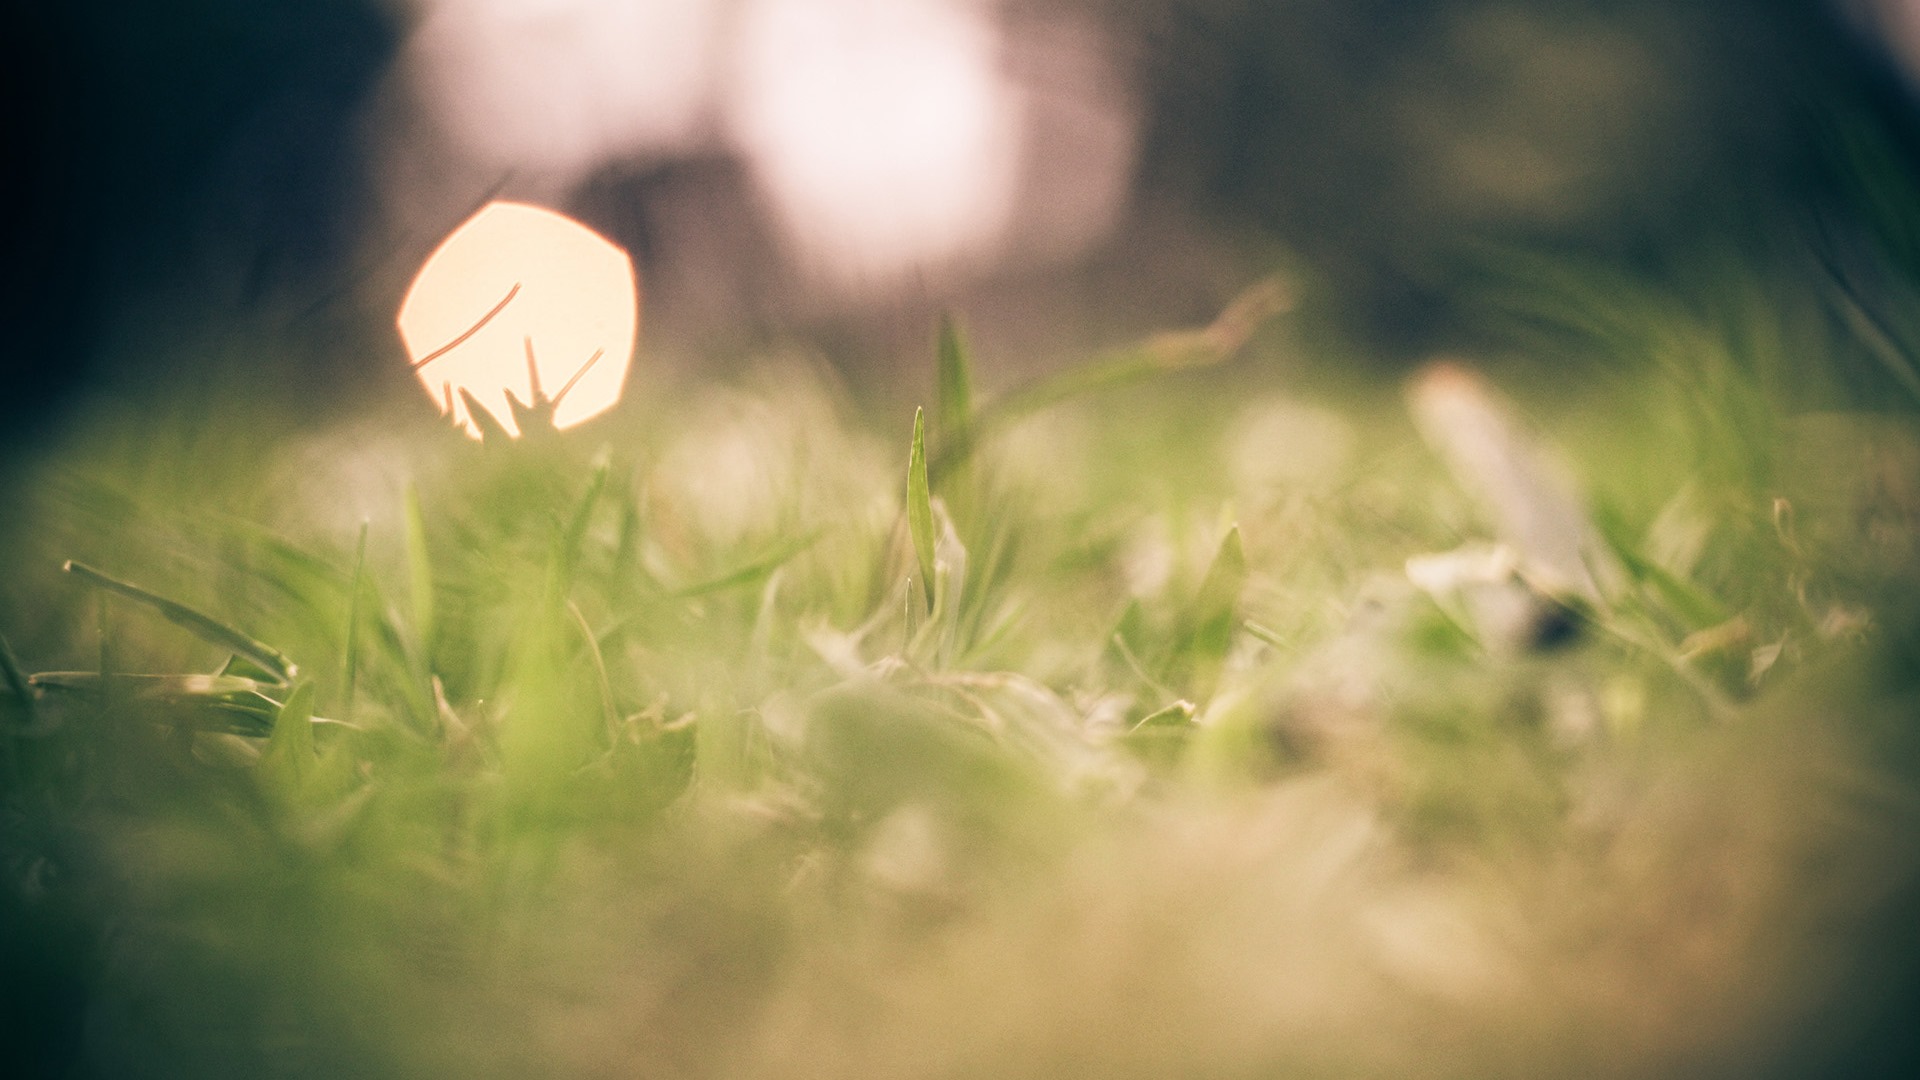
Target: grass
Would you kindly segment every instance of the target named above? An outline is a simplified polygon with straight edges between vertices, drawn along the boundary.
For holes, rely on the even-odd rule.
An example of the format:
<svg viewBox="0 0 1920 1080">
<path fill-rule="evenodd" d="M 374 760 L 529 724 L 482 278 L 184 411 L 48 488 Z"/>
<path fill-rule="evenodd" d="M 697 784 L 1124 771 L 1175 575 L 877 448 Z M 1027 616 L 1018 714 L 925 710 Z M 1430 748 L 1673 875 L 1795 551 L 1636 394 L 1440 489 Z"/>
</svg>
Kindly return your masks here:
<svg viewBox="0 0 1920 1080">
<path fill-rule="evenodd" d="M 29 1074 L 127 1076 L 1437 1076 L 1894 1075 L 1912 1056 L 1920 748 L 1915 736 L 1920 432 L 1896 393 L 1904 339 L 1855 282 L 1819 306 L 1832 275 L 1715 265 L 1682 294 L 1554 259 L 1494 301 L 1516 343 L 1591 359 L 1544 383 L 1530 367 L 1443 368 L 1401 386 L 1298 361 L 1284 384 L 1227 355 L 1285 349 L 1285 335 L 1255 333 L 1287 300 L 1266 283 L 1203 332 L 1170 336 L 980 401 L 960 330 L 940 329 L 925 413 L 864 417 L 826 369 L 768 364 L 726 385 L 640 386 L 612 420 L 476 445 L 396 404 L 324 431 L 267 409 L 218 424 L 115 414 L 48 455 L 20 494 L 7 544 L 0 835 L 10 1054 Z"/>
</svg>

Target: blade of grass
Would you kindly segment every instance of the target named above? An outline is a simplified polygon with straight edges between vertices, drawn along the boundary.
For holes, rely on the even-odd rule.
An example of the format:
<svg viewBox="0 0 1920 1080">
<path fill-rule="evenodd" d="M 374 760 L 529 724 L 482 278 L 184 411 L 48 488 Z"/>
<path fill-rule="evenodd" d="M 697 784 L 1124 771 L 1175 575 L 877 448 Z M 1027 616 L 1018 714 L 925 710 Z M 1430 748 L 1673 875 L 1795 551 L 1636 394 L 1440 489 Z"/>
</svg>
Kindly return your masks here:
<svg viewBox="0 0 1920 1080">
<path fill-rule="evenodd" d="M 1155 728 L 1165 728 L 1174 729 L 1183 728 L 1191 724 L 1196 711 L 1194 703 L 1184 700 L 1177 700 L 1142 718 L 1129 729 L 1129 734 Z"/>
<path fill-rule="evenodd" d="M 907 485 L 907 512 L 909 528 L 921 575 L 921 583 L 929 608 L 932 602 L 934 562 L 934 528 L 930 501 L 929 480 L 925 446 L 924 409 L 916 409 L 911 447 Z"/>
<path fill-rule="evenodd" d="M 289 683 L 298 671 L 297 665 L 279 651 L 234 628 L 188 606 L 158 595 L 138 586 L 112 577 L 85 564 L 69 560 L 62 569 L 104 592 L 111 592 L 148 607 L 167 620 L 210 642 L 243 656 L 271 674 L 280 686 Z M 103 633 L 102 642 L 102 671 L 110 667 Z"/>
<path fill-rule="evenodd" d="M 629 491 L 620 504 L 620 520 L 609 580 L 610 590 L 616 600 L 625 598 L 632 590 L 637 579 L 644 576 L 639 557 L 642 521 L 638 498 Z"/>
<path fill-rule="evenodd" d="M 511 442 L 513 437 L 495 415 L 481 405 L 466 388 L 460 388 L 458 392 L 471 420 L 481 433 L 483 445 L 505 445 Z"/>
<path fill-rule="evenodd" d="M 933 451 L 938 458 L 956 446 L 967 446 L 973 439 L 973 364 L 957 321 L 949 314 L 942 317 L 933 352 L 935 359 L 935 401 L 933 407 Z M 959 457 L 939 480 L 939 491 L 953 520 L 972 524 L 975 501 L 972 466 L 966 457 Z"/>
<path fill-rule="evenodd" d="M 569 600 L 566 605 L 574 623 L 579 630 L 596 673 L 606 731 L 610 739 L 618 731 L 619 717 L 604 657 L 597 638 L 583 613 L 577 604 Z"/>
<path fill-rule="evenodd" d="M 968 459 L 972 437 L 972 408 L 970 359 L 957 322 L 949 313 L 941 318 L 936 344 L 936 408 L 935 415 L 936 457 L 950 459 L 953 463 L 941 477 L 940 490 L 950 511 L 961 521 L 970 521 L 973 486 Z"/>
<path fill-rule="evenodd" d="M 1291 654 L 1297 651 L 1296 647 L 1275 630 L 1253 620 L 1242 620 L 1242 627 L 1253 637 L 1285 653 Z"/>
<path fill-rule="evenodd" d="M 360 599 L 363 591 L 366 549 L 370 523 L 363 520 L 358 537 L 353 573 L 350 581 L 348 611 L 344 651 L 342 685 L 343 689 L 342 718 L 350 723 L 353 716 L 358 667 L 357 663 L 360 614 Z"/>
<path fill-rule="evenodd" d="M 1166 373 L 1220 364 L 1238 353 L 1261 325 L 1292 306 L 1292 291 L 1284 279 L 1277 275 L 1263 278 L 1236 296 L 1208 326 L 1199 329 L 1156 334 L 1132 346 L 1095 356 L 1084 363 L 1027 382 L 980 409 L 969 421 L 970 437 L 963 443 L 942 446 L 930 472 L 934 479 L 944 476 L 969 456 L 976 445 L 991 434 L 1039 410 L 1085 394 Z"/>
<path fill-rule="evenodd" d="M 1239 530 L 1236 525 L 1228 531 L 1196 596 L 1190 617 L 1190 629 L 1183 644 L 1185 658 L 1196 692 L 1204 696 L 1210 692 L 1230 648 L 1237 621 L 1235 613 L 1249 573 Z"/>
<path fill-rule="evenodd" d="M 218 674 L 224 676 L 234 676 L 254 680 L 263 684 L 272 685 L 275 680 L 274 674 L 237 653 L 230 656 L 227 662 L 223 664 Z"/>
<path fill-rule="evenodd" d="M 573 569 L 576 565 L 592 520 L 592 516 L 607 485 L 611 470 L 611 462 L 603 457 L 595 465 L 587 487 L 576 506 L 563 535 L 562 560 L 570 582 Z"/>
<path fill-rule="evenodd" d="M 21 703 L 26 725 L 31 727 L 35 721 L 35 704 L 33 695 L 25 675 L 5 638 L 0 635 L 0 676 L 4 676 L 6 687 Z"/>
<path fill-rule="evenodd" d="M 417 488 L 410 482 L 404 492 L 403 518 L 414 629 L 423 662 L 430 667 L 435 639 L 435 622 L 436 616 L 433 574 L 423 512 Z"/>
<path fill-rule="evenodd" d="M 279 707 L 260 693 L 263 683 L 247 677 L 234 675 L 113 673 L 105 675 L 91 671 L 50 671 L 37 673 L 28 677 L 29 686 L 53 692 L 85 693 L 94 690 L 104 681 L 109 681 L 140 696 L 188 698 L 232 702 L 264 700 L 275 708 Z"/>
<path fill-rule="evenodd" d="M 577 566 L 593 514 L 609 476 L 610 464 L 603 455 L 595 466 L 586 489 L 563 524 L 558 524 L 549 553 L 545 583 L 545 601 L 551 614 L 557 618 L 564 603 L 573 588 Z"/>
<path fill-rule="evenodd" d="M 173 725 L 190 734 L 192 729 L 212 729 L 222 725 L 207 723 L 209 716 L 224 721 L 226 729 L 242 735 L 264 735 L 280 705 L 260 692 L 258 682 L 243 677 L 212 675 L 188 675 L 102 674 L 94 672 L 42 672 L 29 677 L 30 685 L 52 694 L 88 695 L 119 702 L 139 703 L 143 719 Z"/>
<path fill-rule="evenodd" d="M 671 595 L 677 598 L 693 598 L 751 583 L 769 574 L 809 548 L 823 535 L 824 530 L 816 529 L 800 537 L 777 546 L 767 553 L 720 575 L 673 591 Z"/>
<path fill-rule="evenodd" d="M 1911 355 L 1900 344 L 1883 319 L 1865 305 L 1850 284 L 1833 271 L 1834 301 L 1845 321 L 1865 345 L 1869 353 L 1916 401 L 1920 401 L 1920 374 Z"/>
<path fill-rule="evenodd" d="M 286 789 L 296 788 L 310 771 L 315 753 L 312 731 L 312 718 L 315 690 L 313 682 L 305 682 L 296 688 L 277 712 L 259 767 Z"/>
<path fill-rule="evenodd" d="M 970 361 L 956 321 L 950 314 L 941 318 L 937 343 L 937 367 L 936 434 L 943 446 L 965 440 L 972 415 Z"/>
</svg>

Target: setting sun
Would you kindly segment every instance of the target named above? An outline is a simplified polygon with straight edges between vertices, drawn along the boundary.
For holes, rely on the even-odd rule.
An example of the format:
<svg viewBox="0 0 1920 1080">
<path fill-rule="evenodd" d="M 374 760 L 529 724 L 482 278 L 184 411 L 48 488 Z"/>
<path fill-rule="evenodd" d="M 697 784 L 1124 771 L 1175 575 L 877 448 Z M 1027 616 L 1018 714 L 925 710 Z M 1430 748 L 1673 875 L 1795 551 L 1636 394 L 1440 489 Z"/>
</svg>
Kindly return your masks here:
<svg viewBox="0 0 1920 1080">
<path fill-rule="evenodd" d="M 434 401 L 474 438 L 482 431 L 461 396 L 463 390 L 513 434 L 519 434 L 508 397 L 530 405 L 543 395 L 554 402 L 554 426 L 567 429 L 617 404 L 633 354 L 639 319 L 638 283 L 627 252 L 570 217 L 531 205 L 496 200 L 453 231 L 425 261 L 402 302 L 396 321 L 413 369 Z"/>
</svg>

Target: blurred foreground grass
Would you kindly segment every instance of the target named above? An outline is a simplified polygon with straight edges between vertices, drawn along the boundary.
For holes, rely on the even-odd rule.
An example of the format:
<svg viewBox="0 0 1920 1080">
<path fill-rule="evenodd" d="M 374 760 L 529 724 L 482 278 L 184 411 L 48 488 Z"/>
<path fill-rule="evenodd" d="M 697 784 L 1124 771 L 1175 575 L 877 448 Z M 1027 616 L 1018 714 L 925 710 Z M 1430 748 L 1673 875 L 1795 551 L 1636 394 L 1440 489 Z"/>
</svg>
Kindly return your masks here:
<svg viewBox="0 0 1920 1080">
<path fill-rule="evenodd" d="M 1233 369 L 1174 371 L 1222 341 L 1180 336 L 982 406 L 959 338 L 943 337 L 926 421 L 861 415 L 825 368 L 774 361 L 724 386 L 636 387 L 618 418 L 575 432 L 482 447 L 398 408 L 323 432 L 236 400 L 100 417 L 34 468 L 5 527 L 8 684 L 0 687 L 0 858 L 8 1059 L 27 1074 L 121 1076 L 1446 1076 L 1897 1075 L 1916 1058 L 1920 788 L 1920 438 L 1902 370 L 1919 340 L 1897 250 L 1814 273 L 1716 264 L 1688 294 L 1546 262 L 1502 308 L 1557 368 L 1489 368 L 1520 403 L 1458 363 L 1388 386 L 1297 364 L 1284 382 Z"/>
</svg>

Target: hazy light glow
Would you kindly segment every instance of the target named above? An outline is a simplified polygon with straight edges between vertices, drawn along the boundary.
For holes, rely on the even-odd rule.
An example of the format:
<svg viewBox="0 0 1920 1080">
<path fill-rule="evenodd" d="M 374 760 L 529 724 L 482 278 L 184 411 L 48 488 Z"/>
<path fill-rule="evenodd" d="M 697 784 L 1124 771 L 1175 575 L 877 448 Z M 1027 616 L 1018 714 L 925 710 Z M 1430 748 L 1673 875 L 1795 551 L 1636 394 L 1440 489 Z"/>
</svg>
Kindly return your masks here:
<svg viewBox="0 0 1920 1080">
<path fill-rule="evenodd" d="M 638 284 L 628 253 L 574 219 L 550 210 L 521 203 L 492 202 L 451 233 L 426 260 L 404 298 L 396 321 L 416 373 L 433 400 L 474 438 L 481 434 L 457 393 L 463 388 L 514 434 L 518 433 L 506 395 L 531 403 L 533 366 L 544 394 L 559 401 L 554 418 L 557 428 L 571 427 L 612 407 L 619 399 L 633 355 L 639 318 Z"/>
<path fill-rule="evenodd" d="M 724 107 L 731 130 L 804 259 L 847 282 L 889 278 L 992 253 L 1010 223 L 1019 181 L 1022 96 L 1000 69 L 1000 29 L 979 5 L 950 0 L 752 0 L 742 12 L 732 82 Z"/>
<path fill-rule="evenodd" d="M 1872 31 L 1883 38 L 1885 46 L 1893 53 L 1910 85 L 1920 84 L 1920 0 L 1860 0 L 1849 7 L 1864 7 L 1864 13 L 1854 12 L 1856 19 L 1864 17 Z"/>
<path fill-rule="evenodd" d="M 1127 207 L 1138 148 L 1139 101 L 1117 59 L 1118 43 L 1091 18 L 1062 11 L 1043 19 L 1026 19 L 1010 24 L 1009 68 L 1022 93 L 1023 181 L 1008 239 L 1014 255 L 1038 262 L 1070 259 L 1107 237 Z"/>
<path fill-rule="evenodd" d="M 577 176 L 608 160 L 682 152 L 700 140 L 710 97 L 719 3 L 705 0 L 419 0 L 425 16 L 408 45 L 407 60 L 415 92 L 440 129 L 478 166 Z"/>
</svg>

